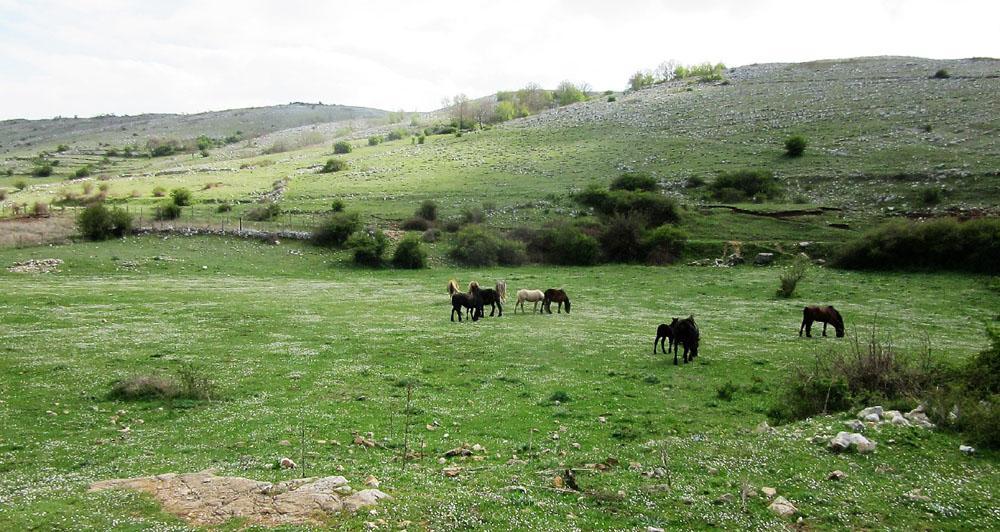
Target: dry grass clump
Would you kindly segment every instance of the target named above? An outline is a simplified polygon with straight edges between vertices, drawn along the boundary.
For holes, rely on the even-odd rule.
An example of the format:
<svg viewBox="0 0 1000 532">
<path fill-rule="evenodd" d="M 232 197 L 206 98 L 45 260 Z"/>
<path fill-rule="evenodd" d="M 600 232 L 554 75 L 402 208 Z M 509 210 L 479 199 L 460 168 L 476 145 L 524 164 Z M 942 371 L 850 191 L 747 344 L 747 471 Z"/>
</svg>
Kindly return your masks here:
<svg viewBox="0 0 1000 532">
<path fill-rule="evenodd" d="M 191 368 L 183 368 L 178 370 L 176 376 L 169 376 L 153 374 L 137 374 L 116 382 L 108 395 L 110 399 L 128 401 L 171 400 L 177 399 L 200 400 L 211 400 L 214 394 L 214 384 L 206 377 Z"/>
</svg>

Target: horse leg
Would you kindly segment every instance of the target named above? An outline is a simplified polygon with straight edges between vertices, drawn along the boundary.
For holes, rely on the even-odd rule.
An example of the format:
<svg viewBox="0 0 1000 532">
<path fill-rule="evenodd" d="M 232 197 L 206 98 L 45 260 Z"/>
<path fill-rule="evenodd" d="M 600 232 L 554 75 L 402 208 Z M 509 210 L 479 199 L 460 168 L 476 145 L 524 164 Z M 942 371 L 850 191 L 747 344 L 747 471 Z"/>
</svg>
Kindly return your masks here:
<svg viewBox="0 0 1000 532">
<path fill-rule="evenodd" d="M 562 301 L 558 301 L 560 302 L 557 302 L 557 313 L 560 313 L 561 315 L 561 309 L 563 305 Z"/>
<path fill-rule="evenodd" d="M 678 364 L 677 352 L 675 349 L 674 352 L 674 356 L 673 363 L 676 367 Z"/>
<path fill-rule="evenodd" d="M 805 329 L 807 319 L 804 316 L 800 326 L 799 336 L 801 337 L 803 333 L 804 327 Z"/>
<path fill-rule="evenodd" d="M 653 350 L 653 351 L 654 356 L 657 352 L 657 347 L 658 343 L 662 344 L 661 339 L 662 338 L 658 336 L 654 339 Z"/>
<path fill-rule="evenodd" d="M 823 327 L 822 336 L 825 337 L 827 336 L 827 327 L 828 323 L 824 321 L 823 323 Z"/>
<path fill-rule="evenodd" d="M 683 354 L 683 361 L 685 364 L 689 362 L 689 349 L 687 344 L 685 344 Z"/>
<path fill-rule="evenodd" d="M 807 338 L 811 338 L 811 327 L 813 322 L 810 318 L 805 321 L 805 328 L 806 336 Z"/>
<path fill-rule="evenodd" d="M 498 300 L 496 304 L 498 308 L 498 317 L 502 317 L 503 307 L 502 308 L 502 303 L 499 301 Z"/>
</svg>

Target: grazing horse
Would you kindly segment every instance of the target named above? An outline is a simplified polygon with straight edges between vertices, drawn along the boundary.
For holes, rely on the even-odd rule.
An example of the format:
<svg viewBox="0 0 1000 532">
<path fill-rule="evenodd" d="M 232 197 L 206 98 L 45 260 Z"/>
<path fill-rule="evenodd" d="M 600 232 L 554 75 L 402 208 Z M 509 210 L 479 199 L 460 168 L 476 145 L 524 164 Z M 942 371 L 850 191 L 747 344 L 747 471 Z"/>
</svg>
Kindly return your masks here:
<svg viewBox="0 0 1000 532">
<path fill-rule="evenodd" d="M 564 303 L 567 314 L 570 313 L 570 301 L 565 291 L 561 289 L 553 289 L 549 288 L 544 293 L 543 308 L 547 313 L 551 314 L 551 303 L 556 302 L 557 304 L 557 312 L 560 313 Z"/>
<path fill-rule="evenodd" d="M 469 293 L 463 293 L 460 292 L 452 294 L 452 304 L 451 321 L 454 321 L 456 311 L 458 315 L 458 321 L 462 322 L 462 307 L 472 310 L 472 321 L 476 321 L 483 316 L 483 302 L 478 284 L 474 281 L 469 284 Z M 449 288 L 451 287 L 449 282 Z"/>
<path fill-rule="evenodd" d="M 520 306 L 523 314 L 525 312 L 524 307 L 524 302 L 526 301 L 534 303 L 534 307 L 533 312 L 537 312 L 538 303 L 543 302 L 545 297 L 543 292 L 540 290 L 519 289 L 517 293 L 517 301 L 515 305 L 515 312 L 516 314 L 517 307 Z"/>
<path fill-rule="evenodd" d="M 656 355 L 657 345 L 658 343 L 662 353 L 668 353 L 673 348 L 675 341 L 674 329 L 679 321 L 678 318 L 674 317 L 670 324 L 660 324 L 657 329 L 656 335 L 654 342 L 653 354 Z M 668 339 L 669 343 L 666 348 L 664 345 Z"/>
<path fill-rule="evenodd" d="M 692 315 L 687 318 L 680 320 L 676 320 L 672 327 L 673 339 L 674 365 L 678 365 L 677 358 L 678 344 L 684 345 L 683 358 L 685 364 L 697 356 L 700 340 L 700 333 Z"/>
<path fill-rule="evenodd" d="M 843 318 L 837 310 L 832 306 L 809 306 L 803 308 L 803 319 L 800 327 L 799 336 L 801 337 L 804 330 L 807 337 L 811 337 L 811 329 L 813 322 L 818 321 L 823 323 L 823 327 L 822 336 L 826 336 L 827 324 L 833 325 L 836 331 L 836 336 L 839 338 L 845 336 L 845 330 Z"/>
</svg>

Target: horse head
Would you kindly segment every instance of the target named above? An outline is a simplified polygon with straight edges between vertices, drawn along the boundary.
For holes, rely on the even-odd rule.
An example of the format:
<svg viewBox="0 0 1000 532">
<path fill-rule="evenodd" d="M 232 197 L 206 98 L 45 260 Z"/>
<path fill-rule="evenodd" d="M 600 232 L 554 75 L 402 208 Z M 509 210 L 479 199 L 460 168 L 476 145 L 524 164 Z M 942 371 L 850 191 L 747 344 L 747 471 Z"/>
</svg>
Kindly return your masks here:
<svg viewBox="0 0 1000 532">
<path fill-rule="evenodd" d="M 840 338 L 845 336 L 845 327 L 843 319 L 839 312 L 834 307 L 830 306 L 831 323 L 834 327 L 836 331 L 836 337 Z"/>
<path fill-rule="evenodd" d="M 564 307 L 567 314 L 569 314 L 570 313 L 571 305 L 570 301 L 568 297 L 564 295 Z"/>
</svg>

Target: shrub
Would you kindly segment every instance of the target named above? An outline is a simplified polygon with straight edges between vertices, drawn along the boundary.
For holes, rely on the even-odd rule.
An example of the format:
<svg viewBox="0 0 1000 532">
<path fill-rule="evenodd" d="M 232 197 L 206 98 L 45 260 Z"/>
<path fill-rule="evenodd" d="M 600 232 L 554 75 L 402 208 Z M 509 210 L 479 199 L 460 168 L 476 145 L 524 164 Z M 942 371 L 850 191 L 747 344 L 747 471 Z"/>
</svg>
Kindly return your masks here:
<svg viewBox="0 0 1000 532">
<path fill-rule="evenodd" d="M 183 207 L 191 205 L 192 195 L 191 191 L 185 188 L 176 188 L 171 191 L 170 195 L 172 200 L 175 205 Z"/>
<path fill-rule="evenodd" d="M 392 261 L 393 265 L 398 268 L 411 269 L 421 269 L 427 267 L 427 257 L 426 253 L 422 247 L 419 239 L 414 235 L 408 235 L 399 242 L 394 253 Z"/>
<path fill-rule="evenodd" d="M 335 154 L 346 154 L 352 152 L 352 146 L 349 142 L 345 141 L 338 141 L 333 146 Z"/>
<path fill-rule="evenodd" d="M 422 145 L 423 144 L 425 143 L 426 137 L 424 134 L 420 134 L 417 138 L 417 143 Z"/>
<path fill-rule="evenodd" d="M 618 190 L 612 191 L 604 190 L 596 185 L 592 185 L 574 196 L 574 200 L 581 204 L 592 208 L 599 214 L 606 218 L 621 214 L 634 214 L 643 216 L 647 222 L 656 225 L 660 225 L 664 223 L 674 223 L 680 220 L 679 210 L 674 200 L 656 192 Z"/>
<path fill-rule="evenodd" d="M 632 172 L 623 174 L 611 182 L 609 190 L 617 190 L 640 191 L 653 192 L 658 188 L 658 184 L 655 178 L 645 173 L 637 172 Z"/>
<path fill-rule="evenodd" d="M 465 207 L 461 213 L 461 222 L 463 225 L 474 224 L 480 224 L 484 222 L 486 217 L 485 213 L 480 207 Z"/>
<path fill-rule="evenodd" d="M 355 263 L 362 266 L 375 267 L 379 267 L 383 265 L 384 261 L 384 254 L 388 244 L 388 239 L 381 230 L 376 229 L 374 232 L 365 231 L 361 231 L 354 234 L 348 239 L 346 246 L 353 251 L 353 259 Z"/>
<path fill-rule="evenodd" d="M 334 199 L 331 205 L 331 211 L 336 213 L 339 212 L 344 212 L 346 205 L 344 201 L 340 199 Z"/>
<path fill-rule="evenodd" d="M 100 202 L 87 207 L 78 214 L 76 222 L 77 227 L 83 237 L 92 240 L 105 240 L 112 237 L 122 237 L 132 229 L 132 216 L 127 212 L 119 208 L 109 210 Z"/>
<path fill-rule="evenodd" d="M 107 397 L 112 400 L 137 401 L 186 399 L 189 400 L 210 400 L 215 391 L 214 384 L 206 377 L 189 367 L 183 367 L 177 371 L 177 376 L 152 375 L 146 374 L 134 375 L 115 383 Z"/>
<path fill-rule="evenodd" d="M 933 78 L 938 79 L 946 79 L 951 77 L 951 76 L 948 70 L 944 69 L 938 69 L 933 76 Z"/>
<path fill-rule="evenodd" d="M 926 206 L 937 205 L 942 201 L 943 193 L 941 189 L 937 187 L 925 187 L 919 191 L 918 196 L 919 203 L 920 203 Z"/>
<path fill-rule="evenodd" d="M 732 382 L 727 382 L 727 383 L 717 388 L 717 395 L 718 399 L 726 401 L 731 401 L 738 389 Z"/>
<path fill-rule="evenodd" d="M 255 221 L 269 221 L 279 216 L 282 212 L 279 204 L 274 202 L 266 202 L 255 207 L 249 210 L 245 215 L 248 220 Z"/>
<path fill-rule="evenodd" d="M 430 228 L 421 235 L 421 240 L 427 243 L 431 243 L 436 242 L 440 238 L 441 232 L 438 228 Z"/>
<path fill-rule="evenodd" d="M 165 197 L 167 193 L 166 189 L 165 188 L 161 186 L 156 186 L 152 191 L 152 196 L 155 197 Z"/>
<path fill-rule="evenodd" d="M 400 129 L 395 129 L 389 133 L 385 138 L 390 141 L 400 140 L 410 135 L 406 130 Z"/>
<path fill-rule="evenodd" d="M 12 185 L 19 191 L 21 191 L 27 188 L 28 184 L 25 180 L 22 179 L 17 181 Z"/>
<path fill-rule="evenodd" d="M 673 262 L 681 255 L 688 238 L 686 232 L 672 225 L 664 224 L 645 233 L 642 240 L 642 247 L 648 261 L 657 264 L 668 264 Z"/>
<path fill-rule="evenodd" d="M 612 103 L 616 101 L 616 97 L 612 95 L 607 97 L 607 102 Z"/>
<path fill-rule="evenodd" d="M 500 265 L 515 266 L 524 264 L 528 261 L 526 247 L 524 243 L 516 240 L 506 239 L 500 239 L 497 251 L 497 261 Z"/>
<path fill-rule="evenodd" d="M 783 298 L 790 298 L 794 293 L 799 282 L 805 277 L 808 267 L 808 260 L 801 257 L 797 257 L 790 266 L 785 269 L 779 276 L 779 287 L 777 290 L 777 296 Z"/>
<path fill-rule="evenodd" d="M 45 163 L 35 166 L 32 170 L 32 175 L 35 177 L 48 177 L 52 175 L 53 171 L 53 165 L 49 163 Z"/>
<path fill-rule="evenodd" d="M 332 215 L 319 225 L 313 233 L 312 242 L 317 245 L 328 247 L 342 247 L 354 232 L 358 231 L 361 225 L 359 214 L 351 212 L 339 211 Z"/>
<path fill-rule="evenodd" d="M 601 245 L 605 255 L 609 260 L 620 262 L 634 262 L 643 256 L 642 237 L 645 225 L 645 220 L 637 214 L 617 214 L 609 219 L 600 237 Z"/>
<path fill-rule="evenodd" d="M 0 189 L 0 201 L 2 201 L 6 200 L 8 192 L 6 189 Z"/>
<path fill-rule="evenodd" d="M 431 224 L 425 219 L 419 216 L 415 216 L 403 222 L 401 226 L 403 230 L 410 231 L 425 231 L 430 228 Z"/>
<path fill-rule="evenodd" d="M 35 202 L 32 208 L 32 215 L 38 217 L 47 217 L 49 214 L 49 206 L 47 203 L 39 202 Z"/>
<path fill-rule="evenodd" d="M 730 202 L 763 197 L 774 199 L 782 196 L 782 189 L 771 172 L 763 170 L 740 170 L 722 174 L 708 186 L 710 190 L 717 199 Z"/>
<path fill-rule="evenodd" d="M 56 152 L 61 153 L 66 151 L 69 150 L 69 146 L 65 144 L 59 144 L 56 149 Z"/>
<path fill-rule="evenodd" d="M 964 371 L 965 387 L 978 399 L 1000 394 L 1000 331 L 993 328 L 987 328 L 987 333 L 991 342 L 990 347 L 978 354 L 970 360 Z"/>
<path fill-rule="evenodd" d="M 473 266 L 490 266 L 496 264 L 500 242 L 497 236 L 480 225 L 470 225 L 463 228 L 456 234 L 454 243 L 448 255 L 458 263 Z"/>
<path fill-rule="evenodd" d="M 327 160 L 323 167 L 319 171 L 319 173 L 330 173 L 342 171 L 348 169 L 348 163 L 342 159 L 332 158 Z"/>
<path fill-rule="evenodd" d="M 882 225 L 843 245 L 834 254 L 832 263 L 841 268 L 869 270 L 944 270 L 967 271 L 994 274 L 1000 273 L 1000 261 L 995 260 L 1000 254 L 1000 219 L 984 218 L 961 222 L 953 218 L 941 218 L 922 222 L 895 220 Z"/>
<path fill-rule="evenodd" d="M 179 218 L 181 215 L 182 208 L 173 202 L 165 202 L 155 208 L 155 219 L 160 220 L 173 220 Z"/>
<path fill-rule="evenodd" d="M 702 177 L 698 176 L 692 176 L 687 178 L 684 185 L 687 188 L 699 188 L 705 185 L 705 181 Z"/>
<path fill-rule="evenodd" d="M 545 262 L 562 265 L 592 265 L 598 262 L 601 252 L 599 242 L 576 226 L 566 223 L 551 225 L 534 233 L 534 237 L 530 243 L 534 251 L 540 254 Z"/>
<path fill-rule="evenodd" d="M 228 203 L 223 203 L 219 204 L 216 210 L 219 213 L 226 213 L 232 211 L 232 205 Z"/>
<path fill-rule="evenodd" d="M 799 135 L 795 135 L 786 139 L 784 143 L 786 155 L 788 157 L 793 158 L 802 156 L 806 148 L 808 143 L 806 138 Z"/>
<path fill-rule="evenodd" d="M 437 204 L 432 200 L 424 200 L 416 211 L 416 215 L 428 221 L 435 221 L 437 218 Z"/>
<path fill-rule="evenodd" d="M 376 146 L 382 142 L 383 138 L 380 136 L 372 136 L 368 138 L 368 145 L 371 146 Z"/>
<path fill-rule="evenodd" d="M 76 170 L 73 175 L 77 178 L 83 178 L 91 175 L 92 171 L 92 167 L 89 165 L 84 165 Z"/>
<path fill-rule="evenodd" d="M 549 402 L 555 403 L 556 402 L 563 403 L 570 402 L 572 399 L 568 393 L 563 390 L 556 390 L 551 394 L 549 398 Z"/>
</svg>

